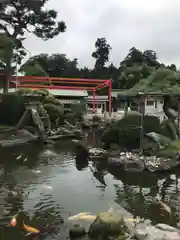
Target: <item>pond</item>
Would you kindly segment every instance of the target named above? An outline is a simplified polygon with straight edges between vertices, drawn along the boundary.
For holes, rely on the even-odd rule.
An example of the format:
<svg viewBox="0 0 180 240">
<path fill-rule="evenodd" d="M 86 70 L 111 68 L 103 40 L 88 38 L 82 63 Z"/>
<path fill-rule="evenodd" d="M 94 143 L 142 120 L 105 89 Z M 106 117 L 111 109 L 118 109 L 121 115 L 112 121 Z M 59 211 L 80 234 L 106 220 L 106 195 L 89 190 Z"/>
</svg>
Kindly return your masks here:
<svg viewBox="0 0 180 240">
<path fill-rule="evenodd" d="M 128 173 L 122 172 L 118 169 L 109 169 L 104 178 L 106 185 L 100 182 L 93 174 L 90 167 L 91 163 L 87 163 L 86 159 L 81 159 L 81 162 L 76 162 L 75 154 L 73 150 L 73 144 L 69 141 L 62 141 L 53 146 L 45 146 L 28 145 L 21 147 L 1 150 L 0 155 L 0 240 L 11 239 L 20 239 L 18 231 L 11 233 L 11 230 L 5 230 L 4 226 L 7 226 L 13 215 L 19 210 L 23 210 L 30 217 L 29 225 L 44 229 L 44 239 L 68 239 L 67 217 L 82 212 L 90 212 L 93 214 L 103 211 L 107 211 L 111 203 L 115 202 L 124 207 L 133 214 L 142 218 L 151 219 L 153 223 L 164 222 L 175 225 L 180 221 L 180 196 L 179 189 L 180 185 L 179 180 L 180 172 L 163 175 L 147 175 L 147 173 Z M 161 216 L 160 211 L 156 204 L 156 198 L 159 194 L 169 206 L 171 206 L 173 214 L 171 219 L 166 218 Z M 95 137 L 89 136 L 86 140 L 91 146 L 97 143 Z M 63 217 L 65 224 L 60 223 Z"/>
</svg>

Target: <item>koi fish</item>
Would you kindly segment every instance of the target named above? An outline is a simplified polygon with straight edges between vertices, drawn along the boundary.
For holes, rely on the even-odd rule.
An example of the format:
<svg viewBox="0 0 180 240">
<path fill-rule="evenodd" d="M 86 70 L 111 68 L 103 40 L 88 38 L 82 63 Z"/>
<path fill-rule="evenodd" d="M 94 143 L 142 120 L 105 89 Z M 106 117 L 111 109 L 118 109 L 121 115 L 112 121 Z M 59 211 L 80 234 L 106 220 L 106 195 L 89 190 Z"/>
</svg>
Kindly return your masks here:
<svg viewBox="0 0 180 240">
<path fill-rule="evenodd" d="M 32 170 L 33 173 L 38 174 L 42 172 L 39 170 Z"/>
<path fill-rule="evenodd" d="M 48 185 L 43 185 L 43 188 L 50 190 L 52 190 L 52 187 Z"/>
<path fill-rule="evenodd" d="M 26 157 L 23 161 L 23 162 L 27 162 L 28 158 Z"/>
<path fill-rule="evenodd" d="M 157 197 L 158 201 L 159 205 L 160 203 L 161 209 L 162 210 L 166 212 L 170 215 L 172 214 L 171 208 L 163 202 L 158 198 Z"/>
<path fill-rule="evenodd" d="M 36 234 L 40 233 L 40 230 L 37 229 L 33 227 L 27 226 L 29 225 L 24 224 L 24 223 L 23 221 L 23 226 L 24 230 L 28 231 L 27 232 Z"/>
<path fill-rule="evenodd" d="M 68 220 L 82 220 L 93 221 L 95 220 L 97 216 L 93 215 L 88 214 L 90 213 L 85 212 L 84 213 L 80 213 L 76 215 L 69 217 Z M 127 222 L 135 222 L 135 223 L 139 222 L 139 218 L 133 219 L 135 218 L 125 218 L 124 221 Z"/>
<path fill-rule="evenodd" d="M 7 226 L 15 227 L 17 224 L 17 220 L 16 219 L 17 215 L 14 215 L 12 218 L 12 219 L 9 225 Z"/>
<path fill-rule="evenodd" d="M 88 212 L 83 212 L 78 214 L 77 214 L 68 218 L 68 220 L 78 220 L 82 219 L 82 217 L 92 216 L 88 214 L 91 214 Z M 93 217 L 94 217 L 94 216 L 93 215 Z"/>
<path fill-rule="evenodd" d="M 21 154 L 15 159 L 18 160 L 22 157 L 22 154 Z"/>
<path fill-rule="evenodd" d="M 172 212 L 170 207 L 163 202 L 161 200 L 159 203 L 161 207 L 161 209 L 168 213 L 170 216 Z"/>
</svg>

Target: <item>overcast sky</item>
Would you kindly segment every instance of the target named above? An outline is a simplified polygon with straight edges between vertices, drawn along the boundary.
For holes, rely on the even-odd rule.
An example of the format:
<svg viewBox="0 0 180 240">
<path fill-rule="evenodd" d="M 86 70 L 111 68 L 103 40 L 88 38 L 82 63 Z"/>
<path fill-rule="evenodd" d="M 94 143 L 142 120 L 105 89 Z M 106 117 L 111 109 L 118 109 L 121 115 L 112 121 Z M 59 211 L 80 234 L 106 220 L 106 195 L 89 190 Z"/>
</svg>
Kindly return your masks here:
<svg viewBox="0 0 180 240">
<path fill-rule="evenodd" d="M 110 59 L 117 67 L 128 52 L 129 49 L 134 46 L 140 50 L 151 49 L 157 52 L 157 55 L 160 61 L 166 63 L 175 63 L 179 68 L 180 64 L 180 0 L 95 0 L 49 0 L 47 7 L 57 10 L 58 14 L 58 20 L 64 20 L 67 25 L 67 32 L 61 34 L 55 38 L 46 42 L 39 39 L 34 36 L 29 36 L 25 43 L 25 47 L 30 51 L 32 55 L 40 53 L 65 53 L 69 58 L 73 58 L 77 57 L 79 64 L 81 67 L 85 66 L 92 67 L 94 64 L 94 60 L 91 56 L 91 54 L 94 49 L 94 43 L 98 37 L 105 37 L 112 48 Z"/>
</svg>

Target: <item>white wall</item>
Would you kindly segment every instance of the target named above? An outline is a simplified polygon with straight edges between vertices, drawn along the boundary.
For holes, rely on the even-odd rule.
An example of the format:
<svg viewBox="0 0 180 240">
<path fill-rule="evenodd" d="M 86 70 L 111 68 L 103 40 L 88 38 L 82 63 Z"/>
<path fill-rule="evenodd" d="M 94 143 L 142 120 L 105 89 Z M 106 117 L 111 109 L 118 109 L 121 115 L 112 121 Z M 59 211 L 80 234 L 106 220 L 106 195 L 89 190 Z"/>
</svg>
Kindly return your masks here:
<svg viewBox="0 0 180 240">
<path fill-rule="evenodd" d="M 163 99 L 159 98 L 155 99 L 156 98 L 149 98 L 145 100 L 145 114 L 149 115 L 153 115 L 159 117 L 161 121 L 162 121 L 165 115 L 163 109 Z M 152 102 L 152 104 L 149 103 Z"/>
</svg>

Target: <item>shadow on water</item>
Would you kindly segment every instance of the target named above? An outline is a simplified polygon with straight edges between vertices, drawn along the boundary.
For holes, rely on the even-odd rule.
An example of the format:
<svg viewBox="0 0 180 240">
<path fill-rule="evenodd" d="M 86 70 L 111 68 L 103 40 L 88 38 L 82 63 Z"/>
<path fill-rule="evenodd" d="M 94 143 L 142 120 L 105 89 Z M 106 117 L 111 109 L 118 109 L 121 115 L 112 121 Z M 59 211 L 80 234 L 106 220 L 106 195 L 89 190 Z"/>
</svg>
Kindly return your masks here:
<svg viewBox="0 0 180 240">
<path fill-rule="evenodd" d="M 22 147 L 0 150 L 0 239 L 4 240 L 13 239 L 25 239 L 21 232 L 16 229 L 10 229 L 6 227 L 13 215 L 20 210 L 27 214 L 25 222 L 31 226 L 41 229 L 41 239 L 67 239 L 68 233 L 68 227 L 74 224 L 67 221 L 68 217 L 79 212 L 90 212 L 94 214 L 101 211 L 107 211 L 110 203 L 114 201 L 124 207 L 136 216 L 151 219 L 153 223 L 162 222 L 170 223 L 175 226 L 180 220 L 180 183 L 179 181 L 180 171 L 168 174 L 163 174 L 159 175 L 144 173 L 126 173 L 118 168 L 107 169 L 106 162 L 88 162 L 87 158 L 80 156 L 76 157 L 73 151 L 73 146 L 71 141 L 60 141 L 54 145 L 49 145 L 44 147 L 36 145 L 26 145 Z M 157 195 L 172 208 L 172 216 L 170 220 L 167 216 L 160 216 L 161 213 L 156 201 Z M 94 142 L 95 135 L 91 134 L 84 139 L 89 146 L 94 146 L 98 143 L 98 139 Z"/>
</svg>

